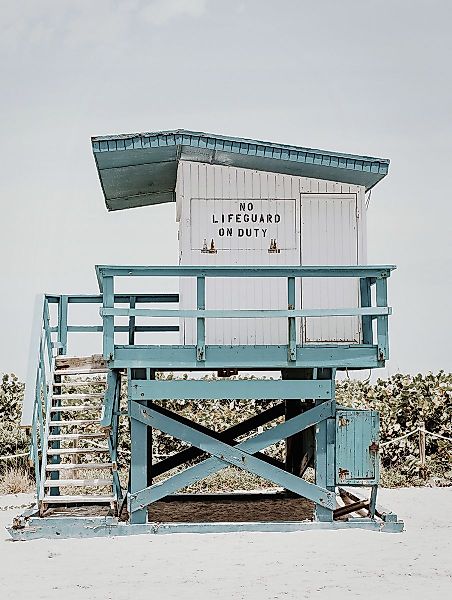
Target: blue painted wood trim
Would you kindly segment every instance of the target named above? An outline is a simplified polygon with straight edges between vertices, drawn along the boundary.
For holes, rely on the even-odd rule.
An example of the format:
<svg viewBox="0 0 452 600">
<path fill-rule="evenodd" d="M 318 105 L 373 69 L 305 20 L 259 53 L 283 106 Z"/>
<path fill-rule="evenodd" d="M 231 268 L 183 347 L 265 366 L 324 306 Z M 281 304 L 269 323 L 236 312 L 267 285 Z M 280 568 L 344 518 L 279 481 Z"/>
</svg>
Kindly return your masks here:
<svg viewBox="0 0 452 600">
<path fill-rule="evenodd" d="M 369 277 L 360 279 L 360 290 L 361 304 L 362 308 L 371 306 L 371 280 Z M 372 318 L 363 314 L 362 319 L 362 329 L 363 343 L 367 344 L 371 344 L 373 340 L 372 325 Z"/>
<path fill-rule="evenodd" d="M 145 326 L 137 325 L 133 328 L 135 333 L 140 332 L 177 332 L 180 328 L 176 325 L 153 325 Z M 68 325 L 67 329 L 68 333 L 80 333 L 99 332 L 103 332 L 103 325 Z M 130 329 L 129 325 L 125 326 L 115 325 L 114 330 L 116 332 L 130 333 Z M 58 331 L 58 326 L 48 328 L 50 333 Z"/>
<path fill-rule="evenodd" d="M 386 361 L 389 357 L 389 347 L 388 324 L 388 316 L 379 316 L 377 319 L 377 337 L 379 353 L 379 358 Z M 379 277 L 376 282 L 376 301 L 377 307 L 387 306 L 387 277 Z"/>
<path fill-rule="evenodd" d="M 135 297 L 136 303 L 175 303 L 179 302 L 179 294 L 133 294 L 114 294 L 115 303 L 129 303 L 131 296 Z M 80 294 L 76 295 L 67 295 L 68 304 L 89 304 L 93 303 L 102 304 L 103 298 L 101 294 L 95 295 L 90 295 Z M 45 297 L 46 301 L 50 304 L 58 304 L 60 301 L 61 295 L 54 295 L 46 294 Z"/>
<path fill-rule="evenodd" d="M 200 276 L 209 277 L 335 277 L 377 278 L 383 276 L 389 277 L 392 270 L 397 268 L 393 265 L 328 266 L 246 266 L 166 266 L 125 265 L 96 265 L 95 269 L 100 291 L 102 292 L 102 278 L 109 276 L 136 277 L 196 277 Z"/>
<path fill-rule="evenodd" d="M 265 141 L 180 129 L 175 130 L 98 136 L 91 137 L 93 154 L 112 152 L 180 146 L 212 150 L 218 152 L 225 152 L 250 156 L 261 156 L 273 159 L 276 165 L 279 161 L 305 162 L 308 164 L 316 162 L 322 165 L 385 175 L 388 171 L 390 159 L 323 150 Z"/>
<path fill-rule="evenodd" d="M 288 317 L 290 327 L 290 321 L 294 321 L 295 317 L 315 317 L 342 316 L 359 316 L 366 315 L 375 317 L 382 316 L 386 316 L 391 314 L 391 308 L 386 306 L 379 307 L 357 308 L 330 308 L 322 309 L 282 310 L 262 309 L 250 310 L 246 309 L 224 310 L 206 310 L 201 307 L 196 310 L 170 309 L 146 309 L 112 308 L 100 309 L 100 315 L 104 317 L 106 316 L 147 317 L 195 318 L 199 319 L 198 323 L 206 318 L 277 318 Z M 204 278 L 197 279 L 204 281 Z"/>
<path fill-rule="evenodd" d="M 331 400 L 319 406 L 259 434 L 233 447 L 225 444 L 159 413 L 134 402 L 129 403 L 132 418 L 157 428 L 190 443 L 215 456 L 182 471 L 162 482 L 130 495 L 130 511 L 140 510 L 145 506 L 181 489 L 224 468 L 229 463 L 259 475 L 333 510 L 335 506 L 335 494 L 307 482 L 295 476 L 252 457 L 253 454 L 278 441 L 301 431 L 333 415 L 334 404 Z"/>
<path fill-rule="evenodd" d="M 296 323 L 296 318 L 289 316 L 288 321 L 288 361 L 296 361 L 297 356 Z M 296 303 L 296 298 L 295 277 L 288 277 L 287 280 L 288 304 L 288 311 L 291 311 L 295 313 Z"/>
<path fill-rule="evenodd" d="M 128 344 L 132 346 L 135 342 L 135 330 L 136 332 L 135 326 L 136 318 L 133 314 L 129 317 L 128 334 Z M 130 309 L 134 309 L 136 304 L 136 300 L 135 296 L 131 296 L 129 302 L 129 307 Z"/>
<path fill-rule="evenodd" d="M 185 533 L 196 534 L 240 533 L 249 532 L 288 532 L 340 530 L 344 531 L 357 529 L 388 533 L 401 533 L 404 529 L 404 524 L 402 520 L 386 521 L 364 518 L 345 521 L 321 522 L 228 522 L 164 523 L 150 522 L 146 524 L 135 524 L 121 523 L 117 519 L 101 517 L 95 518 L 79 517 L 75 520 L 67 517 L 60 517 L 55 519 L 47 518 L 31 518 L 25 526 L 19 528 L 11 527 L 7 528 L 9 534 L 13 540 L 56 539 L 112 537 L 150 534 L 154 535 L 181 534 Z"/>
<path fill-rule="evenodd" d="M 67 354 L 68 312 L 68 297 L 65 295 L 61 295 L 58 307 L 58 333 L 57 340 L 60 345 L 58 348 L 58 354 L 63 355 Z"/>
<path fill-rule="evenodd" d="M 114 316 L 103 316 L 103 355 L 106 360 L 113 360 L 114 356 Z M 103 293 L 103 309 L 114 308 L 114 281 L 112 276 L 104 277 Z"/>
<path fill-rule="evenodd" d="M 135 494 L 140 490 L 146 487 L 147 483 L 147 464 L 149 459 L 147 449 L 147 425 L 131 416 L 130 422 L 131 457 L 130 460 L 130 493 Z M 147 509 L 144 507 L 132 507 L 130 500 L 131 496 L 129 496 L 129 510 L 130 522 L 134 524 L 147 523 Z M 131 403 L 129 400 L 129 416 L 131 412 Z"/>
<path fill-rule="evenodd" d="M 205 300 L 206 286 L 205 277 L 201 276 L 197 276 L 197 311 L 194 311 L 195 315 L 197 318 L 197 344 L 196 357 L 198 362 L 202 362 L 206 359 L 205 338 L 205 319 L 202 313 L 205 312 Z"/>
<path fill-rule="evenodd" d="M 332 399 L 332 382 L 328 380 L 228 380 L 211 381 L 207 380 L 173 380 L 169 381 L 159 380 L 149 381 L 131 380 L 129 387 L 129 393 L 132 400 L 195 399 L 201 400 L 208 399 L 291 399 L 296 398 L 300 399 L 307 398 L 313 399 L 317 398 Z"/>
<path fill-rule="evenodd" d="M 273 370 L 283 368 L 300 367 L 313 368 L 317 367 L 340 368 L 373 368 L 385 365 L 377 357 L 377 346 L 349 345 L 297 346 L 297 361 L 288 361 L 288 345 L 264 345 L 260 346 L 244 345 L 232 346 L 206 345 L 206 359 L 203 363 L 202 368 L 213 370 L 224 368 L 257 369 Z M 199 363 L 196 358 L 196 345 L 163 345 L 147 346 L 143 345 L 127 346 L 116 345 L 115 350 L 115 358 L 110 364 L 111 368 L 143 368 L 150 367 L 158 369 L 183 369 L 190 370 L 199 368 Z"/>
<path fill-rule="evenodd" d="M 316 446 L 315 457 L 315 479 L 316 485 L 326 489 L 331 488 L 334 492 L 334 473 L 333 476 L 333 485 L 331 485 L 331 466 L 329 463 L 334 455 L 334 438 L 331 437 L 331 426 L 329 422 L 333 421 L 333 427 L 335 427 L 335 420 L 331 418 L 318 423 L 316 427 L 315 442 Z M 316 506 L 316 517 L 318 521 L 333 522 L 333 510 L 325 507 L 318 504 Z M 323 402 L 322 400 L 317 400 L 315 405 L 321 406 Z"/>
</svg>

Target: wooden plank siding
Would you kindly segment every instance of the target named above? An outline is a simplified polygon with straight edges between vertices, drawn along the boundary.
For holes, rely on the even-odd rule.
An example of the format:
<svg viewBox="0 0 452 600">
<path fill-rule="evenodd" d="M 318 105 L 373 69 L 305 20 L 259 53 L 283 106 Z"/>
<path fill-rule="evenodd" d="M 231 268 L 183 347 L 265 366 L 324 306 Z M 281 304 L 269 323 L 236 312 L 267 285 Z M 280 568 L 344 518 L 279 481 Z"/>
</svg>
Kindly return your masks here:
<svg viewBox="0 0 452 600">
<path fill-rule="evenodd" d="M 179 223 L 180 265 L 287 265 L 366 264 L 366 240 L 364 188 L 360 186 L 296 176 L 182 160 L 179 164 L 176 191 L 176 212 Z M 251 281 L 229 278 L 206 282 L 206 309 L 260 308 L 273 309 L 287 309 L 287 283 L 281 279 L 269 282 L 263 278 L 256 278 Z M 281 223 L 272 228 L 279 252 L 269 252 L 270 240 L 268 236 L 249 240 L 229 238 L 229 245 L 217 236 L 215 240 L 215 252 L 201 252 L 204 239 L 210 249 L 212 213 L 228 214 L 236 209 L 238 200 L 251 201 L 258 214 L 277 213 L 281 214 Z M 231 345 L 244 344 L 286 344 L 288 339 L 287 323 L 285 319 L 206 319 L 206 343 Z M 316 281 L 302 282 L 296 281 L 296 308 L 359 307 L 359 284 L 354 281 Z M 361 343 L 360 318 L 354 317 L 319 318 L 297 319 L 297 343 L 346 342 Z M 181 308 L 194 308 L 196 303 L 196 285 L 194 280 L 185 278 L 180 281 Z M 192 318 L 181 319 L 181 343 L 195 344 L 196 324 Z"/>
</svg>

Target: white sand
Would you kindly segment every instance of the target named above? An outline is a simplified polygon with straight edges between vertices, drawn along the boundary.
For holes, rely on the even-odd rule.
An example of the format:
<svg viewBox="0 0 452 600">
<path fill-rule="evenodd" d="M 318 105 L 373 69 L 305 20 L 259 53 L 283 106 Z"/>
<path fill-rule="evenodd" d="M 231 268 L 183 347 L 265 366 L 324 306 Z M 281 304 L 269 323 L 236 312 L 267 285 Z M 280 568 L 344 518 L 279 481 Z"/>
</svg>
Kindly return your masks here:
<svg viewBox="0 0 452 600">
<path fill-rule="evenodd" d="M 0 540 L 0 598 L 6 600 L 32 600 L 57 598 L 61 600 L 102 600 L 237 599 L 251 600 L 316 598 L 343 599 L 419 599 L 434 600 L 452 597 L 452 488 L 424 489 L 381 490 L 380 501 L 405 520 L 406 530 L 403 534 L 387 534 L 363 531 L 332 531 L 316 532 L 204 535 L 183 534 L 162 536 L 135 536 L 127 538 L 71 540 L 39 540 L 27 542 L 6 542 L 6 531 Z M 28 501 L 29 496 L 1 496 L 0 506 L 20 505 Z M 0 510 L 0 525 L 2 529 L 20 509 Z"/>
</svg>

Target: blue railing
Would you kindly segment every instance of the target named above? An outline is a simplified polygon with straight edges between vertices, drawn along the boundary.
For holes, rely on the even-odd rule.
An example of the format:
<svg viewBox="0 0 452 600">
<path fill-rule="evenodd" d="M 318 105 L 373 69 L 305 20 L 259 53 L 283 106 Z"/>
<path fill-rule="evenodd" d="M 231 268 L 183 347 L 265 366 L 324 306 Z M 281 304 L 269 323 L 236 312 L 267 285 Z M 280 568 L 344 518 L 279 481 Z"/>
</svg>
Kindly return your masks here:
<svg viewBox="0 0 452 600">
<path fill-rule="evenodd" d="M 362 345 L 375 348 L 375 360 L 372 364 L 355 362 L 357 367 L 380 366 L 389 356 L 388 320 L 391 310 L 387 303 L 387 280 L 395 266 L 376 266 L 248 267 L 237 266 L 225 267 L 202 266 L 157 267 L 151 266 L 115 266 L 103 265 L 95 267 L 103 301 L 100 313 L 103 319 L 103 354 L 113 367 L 127 366 L 127 359 L 130 366 L 163 366 L 164 354 L 161 345 L 156 352 L 150 348 L 127 354 L 127 347 L 115 345 L 115 317 L 126 317 L 133 321 L 138 317 L 169 318 L 196 318 L 197 336 L 195 348 L 195 360 L 179 352 L 181 368 L 191 366 L 214 366 L 217 361 L 209 362 L 206 345 L 206 319 L 253 318 L 286 318 L 288 331 L 286 352 L 287 364 L 298 365 L 300 346 L 297 345 L 296 319 L 308 317 L 333 317 L 356 316 L 362 319 Z M 206 278 L 249 278 L 258 277 L 285 278 L 287 283 L 287 310 L 249 310 L 245 309 L 231 310 L 206 310 Z M 147 277 L 159 278 L 166 277 L 178 278 L 183 277 L 196 278 L 196 310 L 145 308 L 121 308 L 117 307 L 114 293 L 116 277 L 126 278 Z M 302 278 L 332 278 L 359 278 L 360 286 L 360 306 L 351 308 L 295 309 L 296 280 Z M 246 356 L 246 348 L 235 347 L 236 366 L 242 366 L 241 359 L 253 367 Z M 372 306 L 371 287 L 376 286 L 376 305 Z M 268 366 L 267 362 L 256 360 L 254 367 Z M 372 324 L 375 319 L 377 324 L 375 341 Z M 173 351 L 181 350 L 181 346 L 172 346 Z M 281 351 L 280 345 L 273 350 Z M 225 358 L 226 348 L 221 354 Z M 274 366 L 278 369 L 278 359 Z M 329 362 L 335 362 L 334 356 Z"/>
<path fill-rule="evenodd" d="M 68 338 L 70 334 L 91 333 L 103 333 L 103 354 L 111 368 L 138 368 L 143 367 L 183 369 L 198 368 L 212 369 L 233 367 L 238 368 L 275 369 L 293 366 L 348 368 L 365 368 L 382 366 L 389 356 L 388 320 L 391 310 L 387 303 L 387 280 L 395 266 L 259 267 L 206 267 L 98 266 L 96 269 L 101 295 L 41 295 L 36 300 L 32 330 L 27 381 L 22 416 L 22 425 L 32 429 L 31 457 L 34 462 L 38 490 L 40 486 L 39 464 L 45 444 L 45 426 L 52 390 L 52 375 L 55 356 L 68 354 Z M 206 278 L 251 277 L 286 278 L 288 310 L 206 310 Z M 206 319 L 227 319 L 228 318 L 287 318 L 287 345 L 267 346 L 206 346 Z M 317 277 L 355 278 L 360 280 L 360 306 L 351 308 L 295 309 L 296 278 L 313 278 Z M 297 345 L 296 318 L 328 316 L 356 316 L 362 319 L 362 344 L 315 346 Z M 197 292 L 196 309 L 139 308 L 139 304 L 158 304 L 179 303 L 178 293 L 132 294 L 114 294 L 115 277 L 150 277 L 195 278 Z M 196 345 L 165 345 L 149 344 L 141 347 L 134 342 L 136 332 L 151 333 L 175 332 L 179 330 L 179 325 L 136 325 L 136 317 L 167 318 L 195 318 L 197 324 Z M 99 304 L 102 324 L 84 323 L 69 322 L 70 305 Z M 128 345 L 119 345 L 115 343 L 115 333 L 128 333 Z M 128 324 L 121 325 L 115 323 L 115 317 L 128 317 Z M 372 306 L 372 286 L 375 286 L 375 306 Z M 374 333 L 373 321 L 377 321 Z M 51 321 L 52 312 L 55 322 Z"/>
<path fill-rule="evenodd" d="M 69 309 L 70 305 L 91 304 L 103 304 L 103 295 L 45 295 L 36 296 L 30 340 L 27 380 L 22 410 L 21 425 L 31 429 L 32 442 L 30 448 L 30 458 L 34 464 L 37 488 L 41 489 L 40 461 L 46 449 L 45 424 L 49 416 L 50 401 L 52 392 L 52 375 L 54 367 L 54 359 L 56 355 L 66 355 L 68 351 L 68 339 L 70 334 L 103 332 L 103 324 L 69 323 Z M 128 304 L 130 308 L 143 303 L 151 303 L 155 302 L 168 303 L 178 302 L 179 298 L 178 294 L 140 294 L 130 295 L 116 294 L 113 301 L 117 304 Z M 178 326 L 136 326 L 132 316 L 128 325 L 115 325 L 115 332 L 128 332 L 129 343 L 133 345 L 136 332 L 178 331 Z M 52 324 L 52 312 L 56 313 Z M 102 349 L 100 347 L 96 350 L 100 353 Z M 51 311 L 54 306 L 57 311 Z"/>
</svg>

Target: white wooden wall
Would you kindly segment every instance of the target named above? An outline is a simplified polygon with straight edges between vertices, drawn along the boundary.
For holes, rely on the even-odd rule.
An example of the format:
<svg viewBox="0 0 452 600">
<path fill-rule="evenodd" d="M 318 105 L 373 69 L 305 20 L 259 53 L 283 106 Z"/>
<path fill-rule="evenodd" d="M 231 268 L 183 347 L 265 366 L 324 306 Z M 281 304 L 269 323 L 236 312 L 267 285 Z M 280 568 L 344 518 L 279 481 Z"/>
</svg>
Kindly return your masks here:
<svg viewBox="0 0 452 600">
<path fill-rule="evenodd" d="M 176 197 L 179 231 L 180 265 L 285 265 L 366 264 L 364 189 L 359 186 L 300 177 L 185 161 L 179 163 Z M 268 279 L 238 279 L 207 280 L 206 307 L 210 309 L 258 308 L 287 309 L 286 281 L 276 279 L 270 287 Z M 287 344 L 287 321 L 283 319 L 226 319 L 206 321 L 206 340 L 208 344 Z M 297 308 L 355 307 L 359 302 L 357 281 L 324 280 L 304 280 L 297 290 Z M 360 342 L 359 319 L 339 317 L 299 320 L 298 341 L 309 343 Z M 252 202 L 254 215 L 280 215 L 280 223 L 256 224 L 255 228 L 268 229 L 250 237 L 238 235 L 238 229 L 254 224 L 235 222 L 238 213 L 241 220 L 246 211 L 238 211 L 241 201 Z M 181 307 L 194 309 L 196 301 L 195 281 L 183 278 L 180 283 Z M 196 339 L 196 328 L 193 318 L 181 321 L 181 343 L 194 344 Z M 233 215 L 233 224 L 225 222 L 224 227 L 234 228 L 233 236 L 219 235 L 220 221 L 223 213 L 227 221 L 229 213 Z M 201 253 L 205 238 L 208 248 L 214 237 L 216 253 Z M 279 253 L 268 253 L 271 238 L 276 238 Z"/>
</svg>

